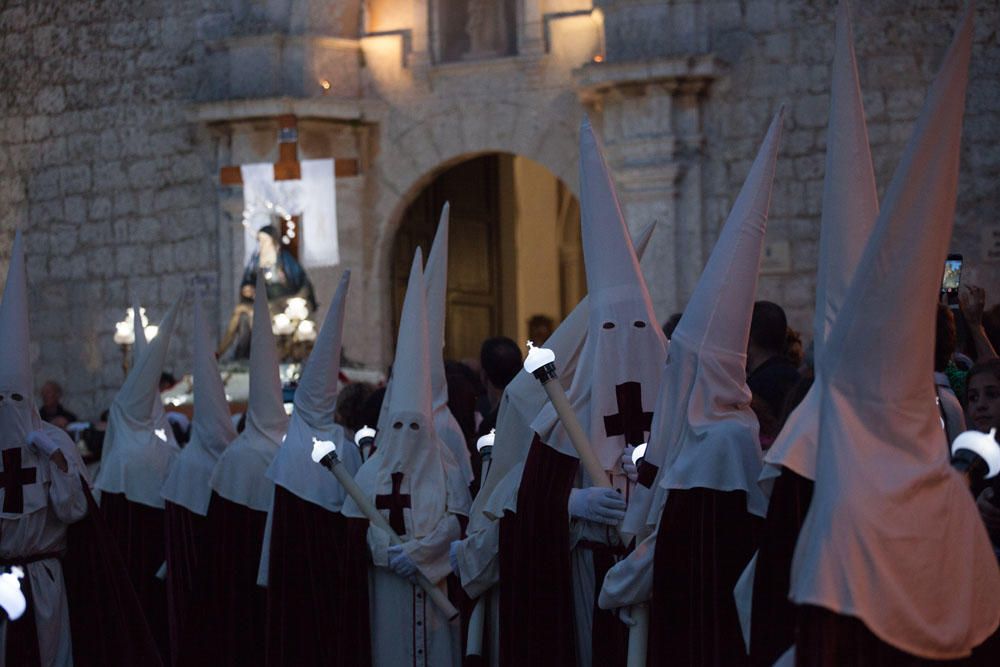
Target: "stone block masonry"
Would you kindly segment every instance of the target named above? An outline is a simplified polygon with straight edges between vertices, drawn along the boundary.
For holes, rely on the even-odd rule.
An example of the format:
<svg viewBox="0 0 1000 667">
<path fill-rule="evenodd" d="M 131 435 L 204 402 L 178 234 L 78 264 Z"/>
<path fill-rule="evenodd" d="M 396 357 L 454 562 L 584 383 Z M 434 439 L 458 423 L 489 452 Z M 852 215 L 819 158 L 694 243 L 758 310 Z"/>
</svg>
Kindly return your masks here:
<svg viewBox="0 0 1000 667">
<path fill-rule="evenodd" d="M 83 416 L 93 418 L 106 407 L 121 383 L 120 352 L 111 340 L 114 321 L 121 318 L 132 292 L 158 319 L 183 288 L 186 276 L 215 271 L 217 234 L 214 147 L 188 119 L 197 79 L 191 75 L 205 53 L 194 26 L 214 4 L 205 0 L 41 3 L 30 0 L 7 0 L 0 9 L 0 39 L 5 55 L 0 64 L 0 213 L 4 259 L 14 226 L 26 229 L 36 385 L 50 378 L 64 383 L 68 404 Z M 183 313 L 168 364 L 182 373 L 187 367 L 187 313 Z M 220 0 L 213 3 L 226 10 L 232 4 Z"/>
<path fill-rule="evenodd" d="M 308 122 L 329 124 L 315 136 L 332 143 L 302 157 L 357 157 L 363 173 L 338 185 L 342 259 L 354 272 L 347 346 L 354 357 L 377 365 L 389 362 L 390 251 L 402 213 L 432 176 L 460 159 L 489 152 L 513 153 L 538 161 L 576 192 L 576 127 L 585 110 L 603 135 L 632 229 L 658 218 L 662 223 L 644 264 L 660 318 L 684 307 L 773 112 L 784 102 L 787 114 L 767 237 L 789 243 L 789 271 L 762 277 L 758 295 L 786 305 L 793 325 L 808 334 L 811 328 L 835 0 L 526 0 L 517 57 L 435 65 L 427 0 L 393 0 L 391 35 L 360 38 L 358 0 L 289 0 L 280 4 L 242 0 L 7 0 L 0 6 L 0 266 L 5 266 L 11 229 L 25 228 L 32 297 L 33 359 L 37 382 L 57 378 L 67 389 L 67 405 L 90 418 L 105 408 L 121 382 L 120 353 L 110 337 L 133 292 L 158 319 L 194 275 L 211 277 L 210 314 L 221 324 L 238 251 L 232 241 L 239 214 L 238 192 L 217 189 L 219 166 L 239 162 L 229 136 L 197 118 L 206 99 L 235 114 L 210 121 L 232 125 L 271 122 L 287 103 L 303 103 L 300 126 L 305 147 Z M 963 7 L 964 0 L 853 0 L 856 45 L 879 189 L 884 192 Z M 962 171 L 952 250 L 966 255 L 965 278 L 986 287 L 991 304 L 1000 299 L 1000 262 L 985 255 L 983 227 L 998 224 L 1000 168 L 1000 3 L 980 1 L 963 138 Z M 240 45 L 284 44 L 289 35 L 304 50 L 314 37 L 336 39 L 317 51 L 334 89 L 327 95 L 301 71 L 296 81 L 257 82 L 243 96 L 283 94 L 296 98 L 236 99 L 228 73 L 254 71 L 241 57 Z M 592 4 L 603 11 L 602 65 L 579 42 L 594 31 L 573 33 L 573 50 L 558 42 L 562 27 L 549 13 L 582 14 L 562 21 L 584 21 Z M 188 368 L 188 312 L 183 313 L 167 364 L 179 373 Z M 623 85 L 588 97 L 582 87 L 617 68 Z M 668 85 L 663 63 L 711 70 Z M 242 149 L 258 156 L 276 152 L 269 135 L 258 146 L 251 131 Z M 318 289 L 336 284 L 332 268 L 319 276 Z M 543 53 L 542 25 L 548 25 L 551 51 Z M 261 111 L 237 117 L 237 107 Z M 647 80 L 624 77 L 642 71 Z"/>
</svg>

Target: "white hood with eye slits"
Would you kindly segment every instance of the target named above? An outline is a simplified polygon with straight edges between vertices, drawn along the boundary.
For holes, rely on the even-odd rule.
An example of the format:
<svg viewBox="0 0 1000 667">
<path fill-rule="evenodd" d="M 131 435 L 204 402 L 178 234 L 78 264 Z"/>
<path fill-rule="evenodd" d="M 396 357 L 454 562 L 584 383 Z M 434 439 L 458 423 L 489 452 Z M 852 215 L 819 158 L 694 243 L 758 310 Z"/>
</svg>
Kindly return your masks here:
<svg viewBox="0 0 1000 667">
<path fill-rule="evenodd" d="M 580 130 L 581 222 L 588 291 L 589 317 L 586 339 L 568 395 L 571 404 L 588 435 L 595 454 L 605 470 L 620 472 L 619 460 L 626 445 L 645 442 L 649 434 L 661 368 L 666 354 L 666 339 L 657 322 L 601 145 L 586 117 Z M 542 441 L 561 452 L 575 457 L 576 453 L 552 406 L 546 405 L 531 425 Z"/>
<path fill-rule="evenodd" d="M 356 476 L 357 485 L 378 505 L 378 498 L 391 496 L 394 491 L 408 496 L 403 516 L 407 537 L 418 538 L 430 534 L 446 512 L 468 515 L 468 491 L 462 476 L 435 431 L 433 422 L 429 340 L 421 253 L 418 247 L 414 257 L 402 312 L 393 370 L 393 392 L 385 399 L 389 401 L 385 430 L 379 436 L 377 452 L 361 468 Z M 363 517 L 353 499 L 347 498 L 343 507 L 343 515 L 351 517 Z"/>
<path fill-rule="evenodd" d="M 509 474 L 516 475 L 518 480 L 534 436 L 531 423 L 548 401 L 545 391 L 536 379 L 525 370 L 517 374 L 505 388 L 497 414 L 494 444 L 488 474 L 473 502 L 470 516 L 469 535 L 486 522 L 491 522 L 501 517 L 506 510 L 515 511 L 516 495 L 505 492 L 506 488 L 497 488 Z M 560 324 L 545 343 L 546 348 L 551 349 L 559 362 L 559 380 L 565 387 L 571 386 L 583 348 L 589 322 L 589 297 L 585 296 Z M 652 222 L 635 236 L 636 256 L 641 260 L 651 238 L 656 223 Z M 506 483 L 517 487 L 519 483 L 512 479 Z"/>
<path fill-rule="evenodd" d="M 7 491 L 0 486 L 0 518 L 20 519 L 23 515 L 45 508 L 48 502 L 44 481 L 49 466 L 34 464 L 36 454 L 27 445 L 27 437 L 33 431 L 44 428 L 33 400 L 33 382 L 29 354 L 29 332 L 27 298 L 27 279 L 22 234 L 18 231 L 15 238 L 0 310 L 0 334 L 4 343 L 0 346 L 0 449 L 4 453 L 3 466 L 6 473 L 7 466 L 16 466 L 32 477 L 35 483 L 26 483 L 20 486 L 20 507 L 10 507 L 11 512 L 2 511 L 7 505 Z"/>
</svg>

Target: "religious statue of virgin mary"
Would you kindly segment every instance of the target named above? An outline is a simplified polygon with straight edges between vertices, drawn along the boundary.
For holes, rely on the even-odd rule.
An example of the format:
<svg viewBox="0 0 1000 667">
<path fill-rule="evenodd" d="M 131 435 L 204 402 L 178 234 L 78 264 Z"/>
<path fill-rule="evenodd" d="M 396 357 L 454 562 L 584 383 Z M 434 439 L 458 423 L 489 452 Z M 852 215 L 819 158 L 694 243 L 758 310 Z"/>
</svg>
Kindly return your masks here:
<svg viewBox="0 0 1000 667">
<path fill-rule="evenodd" d="M 257 296 L 255 287 L 257 271 L 263 271 L 266 284 L 266 298 L 272 316 L 285 312 L 290 300 L 297 298 L 304 302 L 309 314 L 314 312 L 317 306 L 313 287 L 304 269 L 292 254 L 282 244 L 279 230 L 269 223 L 257 231 L 257 249 L 250 258 L 246 266 L 240 287 L 240 299 L 233 312 L 218 351 L 219 358 L 237 341 L 233 359 L 245 359 L 249 357 L 250 334 L 253 314 L 252 304 Z"/>
</svg>

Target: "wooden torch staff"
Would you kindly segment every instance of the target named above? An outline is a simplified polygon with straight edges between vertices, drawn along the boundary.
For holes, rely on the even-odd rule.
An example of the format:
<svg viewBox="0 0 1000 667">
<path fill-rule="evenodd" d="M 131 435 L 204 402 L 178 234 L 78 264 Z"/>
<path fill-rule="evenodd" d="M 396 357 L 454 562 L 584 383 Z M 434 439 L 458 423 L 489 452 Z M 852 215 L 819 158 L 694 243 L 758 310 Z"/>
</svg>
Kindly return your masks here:
<svg viewBox="0 0 1000 667">
<path fill-rule="evenodd" d="M 593 485 L 608 488 L 613 488 L 602 466 L 595 455 L 561 384 L 556 380 L 555 355 L 551 350 L 534 347 L 532 342 L 528 341 L 528 354 L 524 364 L 525 370 L 535 376 L 542 385 L 573 445 Z M 646 649 L 648 641 L 648 611 L 644 605 L 636 605 L 630 608 L 633 621 L 629 631 L 627 667 L 638 667 L 646 664 Z"/>
<path fill-rule="evenodd" d="M 469 619 L 468 626 L 466 656 L 481 656 L 483 652 L 483 637 L 487 610 L 486 608 L 488 592 L 484 592 L 477 600 Z M 495 429 L 491 429 L 491 431 L 477 440 L 477 450 L 481 458 L 480 489 L 485 482 L 489 469 L 492 457 L 492 451 L 495 440 Z"/>
<path fill-rule="evenodd" d="M 649 617 L 648 606 L 644 603 L 631 606 L 629 612 L 632 620 L 632 624 L 629 629 L 627 655 L 627 667 L 645 667 L 647 663 L 647 656 Z"/>
<path fill-rule="evenodd" d="M 314 461 L 321 464 L 330 471 L 370 522 L 386 532 L 389 536 L 391 544 L 398 545 L 404 543 L 401 537 L 393 530 L 388 522 L 370 501 L 348 472 L 342 467 L 333 442 L 314 439 L 312 457 Z M 451 603 L 447 596 L 419 571 L 416 576 L 416 582 L 450 622 L 459 616 L 459 612 Z"/>
<path fill-rule="evenodd" d="M 542 385 L 574 447 L 582 464 L 590 479 L 592 485 L 607 488 L 613 488 L 608 477 L 593 451 L 575 413 L 569 403 L 568 398 L 561 384 L 556 379 L 555 356 L 552 351 L 544 348 L 537 348 L 528 340 L 528 354 L 524 364 L 525 370 L 533 375 Z"/>
</svg>

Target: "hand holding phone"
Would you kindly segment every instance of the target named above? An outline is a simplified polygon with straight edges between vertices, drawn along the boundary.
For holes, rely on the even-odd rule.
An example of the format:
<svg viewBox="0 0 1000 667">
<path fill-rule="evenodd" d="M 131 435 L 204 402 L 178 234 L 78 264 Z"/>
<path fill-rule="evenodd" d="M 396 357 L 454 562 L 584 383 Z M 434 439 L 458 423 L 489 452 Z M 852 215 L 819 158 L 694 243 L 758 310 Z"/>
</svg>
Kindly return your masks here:
<svg viewBox="0 0 1000 667">
<path fill-rule="evenodd" d="M 953 308 L 958 308 L 958 291 L 961 284 L 961 278 L 963 262 L 963 256 L 960 254 L 949 254 L 945 262 L 944 271 L 942 280 L 941 293 L 948 305 Z"/>
</svg>

